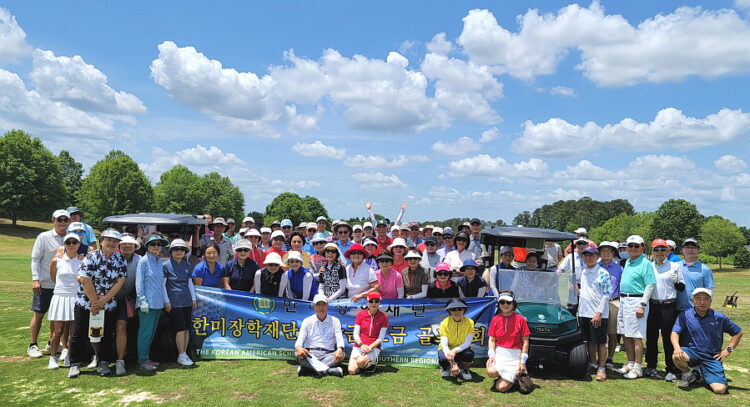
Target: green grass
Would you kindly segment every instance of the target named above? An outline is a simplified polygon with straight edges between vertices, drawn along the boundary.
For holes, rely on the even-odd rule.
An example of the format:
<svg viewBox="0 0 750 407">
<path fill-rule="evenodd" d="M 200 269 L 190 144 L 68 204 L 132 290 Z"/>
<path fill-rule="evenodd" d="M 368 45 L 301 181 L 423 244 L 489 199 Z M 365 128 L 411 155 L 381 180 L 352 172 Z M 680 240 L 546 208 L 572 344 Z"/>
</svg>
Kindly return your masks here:
<svg viewBox="0 0 750 407">
<path fill-rule="evenodd" d="M 476 382 L 456 384 L 439 379 L 437 369 L 386 367 L 370 377 L 319 378 L 296 378 L 296 366 L 284 361 L 201 361 L 195 369 L 182 369 L 168 365 L 154 376 L 142 376 L 132 373 L 124 377 L 101 378 L 84 369 L 84 374 L 76 380 L 66 379 L 66 369 L 48 371 L 46 358 L 32 360 L 25 356 L 30 312 L 29 254 L 36 234 L 48 228 L 47 224 L 20 222 L 19 228 L 13 228 L 0 219 L 0 333 L 0 405 L 156 405 L 226 405 L 351 406 L 388 405 L 433 406 L 438 405 L 477 406 L 527 405 L 531 406 L 576 405 L 626 405 L 673 406 L 689 401 L 695 405 L 750 406 L 750 348 L 745 340 L 725 363 L 730 381 L 730 395 L 716 396 L 704 387 L 694 387 L 687 391 L 680 390 L 675 385 L 652 379 L 628 381 L 613 373 L 607 382 L 575 381 L 554 373 L 531 373 L 538 388 L 530 395 L 493 393 L 489 391 L 491 384 L 483 369 L 475 368 Z M 717 308 L 725 296 L 739 290 L 740 309 L 720 309 L 746 330 L 750 325 L 750 271 L 729 269 L 716 275 Z M 617 353 L 615 362 L 623 362 L 624 354 Z M 49 334 L 45 325 L 39 342 Z"/>
</svg>

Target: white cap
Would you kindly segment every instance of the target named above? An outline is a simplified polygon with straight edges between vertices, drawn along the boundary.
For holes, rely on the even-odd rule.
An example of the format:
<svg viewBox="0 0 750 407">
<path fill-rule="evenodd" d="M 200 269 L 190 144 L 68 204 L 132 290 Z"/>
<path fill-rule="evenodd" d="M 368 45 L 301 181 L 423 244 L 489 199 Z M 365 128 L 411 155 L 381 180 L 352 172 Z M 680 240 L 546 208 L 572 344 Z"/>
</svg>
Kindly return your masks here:
<svg viewBox="0 0 750 407">
<path fill-rule="evenodd" d="M 183 239 L 178 238 L 173 240 L 170 244 L 169 248 L 171 249 L 177 247 L 182 247 L 187 249 L 188 247 L 186 243 Z M 128 241 L 124 241 L 128 238 L 132 239 L 132 237 L 126 235 L 120 243 L 131 243 Z"/>
<path fill-rule="evenodd" d="M 368 221 L 369 222 L 364 222 L 363 226 L 362 224 L 363 229 L 366 228 L 373 228 L 373 227 L 372 223 Z"/>
<path fill-rule="evenodd" d="M 248 222 L 250 222 L 255 223 L 254 218 L 248 216 L 243 219 L 243 223 Z"/>
<path fill-rule="evenodd" d="M 254 236 L 261 237 L 261 233 L 255 228 L 251 228 L 247 231 L 246 236 Z"/>
<path fill-rule="evenodd" d="M 261 227 L 260 232 L 261 234 L 266 233 L 272 233 L 272 229 L 268 227 Z"/>
<path fill-rule="evenodd" d="M 252 244 L 249 240 L 243 239 L 238 239 L 234 246 L 234 248 L 235 252 L 238 248 L 246 248 L 252 250 Z"/>
<path fill-rule="evenodd" d="M 298 228 L 307 228 L 307 222 L 301 222 L 298 226 Z"/>
<path fill-rule="evenodd" d="M 250 228 L 243 227 L 239 229 L 239 235 L 244 236 L 247 232 L 249 229 Z"/>
<path fill-rule="evenodd" d="M 289 262 L 291 260 L 297 260 L 301 262 L 303 261 L 302 258 L 301 253 L 298 251 L 289 251 L 287 257 L 287 262 Z"/>
<path fill-rule="evenodd" d="M 409 223 L 408 223 L 405 222 L 401 224 L 400 227 L 401 230 L 410 230 L 411 227 Z"/>
<path fill-rule="evenodd" d="M 642 237 L 638 235 L 631 235 L 626 239 L 626 243 L 630 244 L 631 243 L 642 244 L 640 245 L 644 244 L 644 241 Z"/>
<path fill-rule="evenodd" d="M 364 228 L 361 225 L 357 224 L 356 223 L 353 227 L 353 230 L 360 230 L 360 231 Z"/>
<path fill-rule="evenodd" d="M 580 227 L 573 232 L 580 235 L 587 235 L 587 230 L 585 228 L 581 227 Z"/>
<path fill-rule="evenodd" d="M 310 221 L 312 222 L 307 222 L 307 224 L 306 229 L 308 230 L 313 229 L 317 230 L 317 227 L 316 222 L 314 222 Z"/>
<path fill-rule="evenodd" d="M 283 231 L 279 230 L 275 230 L 271 235 L 271 239 L 273 239 L 280 236 L 281 237 L 285 238 Z"/>
<path fill-rule="evenodd" d="M 390 228 L 390 232 L 397 231 L 399 231 L 400 230 L 398 226 L 396 225 L 395 225 Z"/>
<path fill-rule="evenodd" d="M 73 222 L 68 226 L 67 231 L 83 230 L 84 231 L 86 230 L 84 224 L 81 222 Z"/>
<path fill-rule="evenodd" d="M 225 226 L 227 225 L 227 222 L 221 217 L 216 217 L 211 224 L 221 224 Z"/>
<path fill-rule="evenodd" d="M 700 287 L 695 289 L 694 289 L 691 295 L 691 299 L 695 297 L 696 295 L 700 293 L 703 293 L 707 294 L 711 299 L 713 296 L 712 291 L 706 288 Z"/>
<path fill-rule="evenodd" d="M 141 245 L 133 236 L 127 235 L 128 236 L 123 236 L 119 244 L 131 244 L 135 245 L 136 250 L 140 249 Z M 175 241 L 181 241 L 181 239 L 175 239 Z M 184 240 L 183 243 L 184 245 Z M 183 246 L 186 247 L 188 246 Z"/>
<path fill-rule="evenodd" d="M 512 295 L 506 292 L 502 292 L 498 297 L 498 301 L 503 300 L 510 301 L 514 301 L 514 299 Z"/>
<path fill-rule="evenodd" d="M 505 253 L 509 252 L 513 253 L 513 249 L 509 246 L 502 246 L 500 249 L 499 255 L 501 255 Z"/>
<path fill-rule="evenodd" d="M 676 250 L 676 243 L 672 240 L 666 240 L 666 243 L 673 249 L 671 250 Z"/>
<path fill-rule="evenodd" d="M 100 237 L 103 238 L 113 238 L 118 240 L 122 240 L 122 236 L 120 232 L 115 229 L 112 228 L 108 228 L 101 233 Z"/>
<path fill-rule="evenodd" d="M 79 235 L 74 233 L 69 233 L 67 234 L 66 234 L 63 240 L 63 242 L 67 241 L 70 238 L 72 238 L 80 242 L 81 240 Z"/>
<path fill-rule="evenodd" d="M 57 218 L 63 216 L 70 218 L 70 214 L 67 210 L 63 209 L 59 209 L 55 211 L 54 211 L 52 215 L 52 218 Z"/>
<path fill-rule="evenodd" d="M 433 233 L 438 233 L 442 234 L 443 232 L 443 228 L 441 227 L 434 227 L 432 233 L 435 234 Z"/>
<path fill-rule="evenodd" d="M 282 259 L 281 258 L 279 254 L 275 252 L 269 252 L 263 261 L 263 263 L 267 265 L 270 264 L 283 265 Z"/>
<path fill-rule="evenodd" d="M 378 246 L 378 245 L 377 241 L 367 238 L 369 239 L 365 239 L 363 243 L 363 246 L 372 245 Z"/>
<path fill-rule="evenodd" d="M 319 293 L 315 295 L 313 299 L 313 304 L 316 304 L 320 302 L 325 302 L 327 305 L 328 301 L 328 300 L 325 294 L 321 293 Z"/>
<path fill-rule="evenodd" d="M 389 251 L 390 250 L 394 247 L 398 247 L 399 246 L 403 247 L 407 247 L 406 241 L 402 238 L 395 238 L 392 243 L 392 244 L 388 246 Z"/>
</svg>

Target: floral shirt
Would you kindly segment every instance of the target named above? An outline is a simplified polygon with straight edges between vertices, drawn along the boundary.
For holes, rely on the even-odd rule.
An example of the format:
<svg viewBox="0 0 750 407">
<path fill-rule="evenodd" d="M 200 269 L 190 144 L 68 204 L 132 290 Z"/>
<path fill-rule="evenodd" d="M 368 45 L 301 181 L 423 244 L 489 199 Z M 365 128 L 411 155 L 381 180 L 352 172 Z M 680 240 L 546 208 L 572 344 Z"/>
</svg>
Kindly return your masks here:
<svg viewBox="0 0 750 407">
<path fill-rule="evenodd" d="M 96 250 L 90 252 L 82 262 L 78 273 L 79 277 L 90 278 L 98 296 L 105 296 L 120 278 L 126 278 L 127 274 L 127 264 L 123 256 L 118 252 L 113 253 L 108 259 L 101 250 Z M 89 300 L 85 293 L 83 284 L 80 284 L 77 291 L 76 305 L 83 307 L 88 310 L 92 308 Z M 104 311 L 113 311 L 116 307 L 117 303 L 114 297 L 104 307 Z"/>
<path fill-rule="evenodd" d="M 334 264 L 326 266 L 323 272 L 319 273 L 319 283 L 324 294 L 328 297 L 332 296 L 339 291 L 341 287 L 340 280 L 346 280 L 346 269 L 341 265 L 335 262 Z"/>
</svg>

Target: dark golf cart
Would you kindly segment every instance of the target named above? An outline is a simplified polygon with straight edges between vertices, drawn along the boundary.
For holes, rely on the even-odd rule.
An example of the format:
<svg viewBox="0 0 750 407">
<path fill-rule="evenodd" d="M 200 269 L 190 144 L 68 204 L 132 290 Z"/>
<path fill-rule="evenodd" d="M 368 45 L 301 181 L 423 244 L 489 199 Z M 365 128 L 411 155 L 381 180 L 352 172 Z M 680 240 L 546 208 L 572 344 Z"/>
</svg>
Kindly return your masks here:
<svg viewBox="0 0 750 407">
<path fill-rule="evenodd" d="M 196 225 L 201 226 L 207 223 L 202 215 L 196 215 L 153 213 L 138 213 L 136 214 L 112 215 L 103 219 L 102 223 L 108 226 L 113 227 L 121 231 L 126 231 L 132 233 L 137 236 L 144 235 L 154 231 L 157 231 L 168 236 L 174 236 L 179 234 L 181 238 L 188 240 L 192 236 Z"/>
<path fill-rule="evenodd" d="M 533 366 L 556 365 L 573 378 L 580 379 L 585 378 L 588 367 L 588 352 L 575 316 L 566 308 L 569 304 L 577 302 L 573 273 L 557 273 L 553 270 L 527 271 L 523 270 L 498 270 L 497 277 L 500 282 L 500 288 L 512 290 L 518 303 L 517 311 L 527 319 L 531 333 L 528 365 Z M 487 248 L 488 256 L 483 259 L 487 267 L 493 266 L 495 261 L 493 254 L 502 246 L 519 247 L 538 252 L 543 252 L 545 240 L 556 242 L 576 239 L 576 235 L 549 229 L 518 227 L 496 227 L 482 229 L 481 241 Z"/>
</svg>

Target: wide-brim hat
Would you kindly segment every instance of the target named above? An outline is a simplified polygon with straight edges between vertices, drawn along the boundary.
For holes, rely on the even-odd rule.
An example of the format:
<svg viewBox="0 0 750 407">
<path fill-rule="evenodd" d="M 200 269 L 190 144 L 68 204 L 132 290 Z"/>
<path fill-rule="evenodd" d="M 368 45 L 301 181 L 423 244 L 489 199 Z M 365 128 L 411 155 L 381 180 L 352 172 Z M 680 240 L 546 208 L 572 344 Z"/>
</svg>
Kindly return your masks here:
<svg viewBox="0 0 750 407">
<path fill-rule="evenodd" d="M 145 240 L 144 245 L 147 246 L 152 242 L 157 240 L 161 242 L 163 247 L 164 246 L 169 246 L 169 241 L 161 236 L 157 235 L 151 235 Z"/>
<path fill-rule="evenodd" d="M 392 248 L 397 247 L 402 247 L 407 248 L 407 246 L 406 241 L 402 238 L 395 238 L 391 244 L 388 247 L 389 250 L 392 250 Z"/>
<path fill-rule="evenodd" d="M 349 258 L 351 253 L 356 252 L 360 252 L 364 254 L 362 255 L 366 255 L 366 251 L 362 245 L 354 243 L 344 254 L 344 257 L 348 259 Z"/>
<path fill-rule="evenodd" d="M 353 233 L 353 229 L 352 226 L 345 222 L 340 222 L 335 226 L 333 231 L 336 232 L 342 227 L 346 227 L 351 235 Z"/>
<path fill-rule="evenodd" d="M 461 308 L 466 309 L 468 308 L 468 304 L 462 299 L 458 298 L 452 298 L 447 304 L 445 308 L 443 309 L 446 311 L 451 311 L 449 310 L 454 309 Z"/>
<path fill-rule="evenodd" d="M 120 244 L 132 244 L 134 245 L 136 250 L 140 249 L 141 245 L 133 236 L 127 235 L 128 236 L 123 236 L 119 243 Z"/>
</svg>

